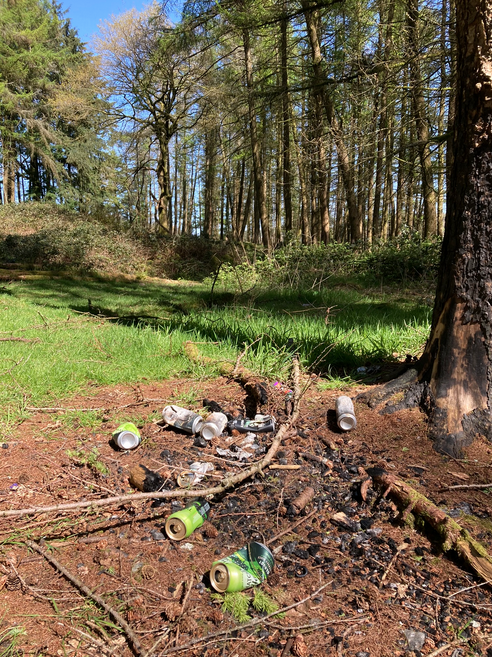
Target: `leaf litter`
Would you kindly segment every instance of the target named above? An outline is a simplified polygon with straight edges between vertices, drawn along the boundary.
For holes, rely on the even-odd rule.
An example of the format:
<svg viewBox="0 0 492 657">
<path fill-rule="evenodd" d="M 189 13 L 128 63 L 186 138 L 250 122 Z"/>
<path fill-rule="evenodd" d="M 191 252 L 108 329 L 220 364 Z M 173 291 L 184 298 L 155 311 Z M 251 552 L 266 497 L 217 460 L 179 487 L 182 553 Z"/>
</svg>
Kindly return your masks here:
<svg viewBox="0 0 492 657">
<path fill-rule="evenodd" d="M 396 505 L 373 488 L 365 470 L 375 466 L 401 478 L 454 518 L 490 552 L 492 543 L 492 508 L 489 488 L 451 488 L 464 482 L 487 485 L 492 448 L 479 438 L 460 461 L 437 454 L 425 436 L 425 419 L 416 409 L 385 416 L 356 403 L 357 427 L 346 434 L 337 429 L 334 412 L 336 397 L 343 393 L 355 398 L 358 390 L 324 391 L 312 386 L 301 399 L 299 419 L 278 450 L 270 467 L 211 500 L 211 511 L 205 523 L 182 542 L 168 540 L 164 527 L 167 516 L 187 505 L 187 499 L 131 500 L 136 490 L 129 484 L 129 472 L 138 465 L 158 474 L 164 490 L 178 490 L 178 477 L 197 463 L 212 463 L 192 486 L 198 499 L 201 490 L 263 458 L 272 441 L 273 433 L 255 434 L 255 449 L 236 446 L 235 437 L 225 435 L 202 446 L 191 437 L 159 422 L 163 406 L 199 388 L 203 399 L 213 400 L 228 413 L 245 413 L 243 387 L 225 378 L 201 383 L 180 381 L 102 388 L 54 405 L 71 409 L 71 423 L 63 423 L 63 411 L 35 410 L 1 449 L 0 510 L 34 508 L 125 495 L 125 502 L 101 508 L 89 507 L 67 513 L 38 513 L 0 520 L 0 636 L 12 637 L 11 628 L 17 628 L 11 654 L 54 655 L 222 655 L 283 657 L 293 655 L 370 657 L 492 655 L 492 605 L 489 586 L 449 553 L 443 554 L 435 535 L 416 524 L 402 523 Z M 252 540 L 266 544 L 275 556 L 276 569 L 258 589 L 284 614 L 256 609 L 254 589 L 240 593 L 248 620 L 241 624 L 223 596 L 212 590 L 207 575 L 213 562 L 229 555 Z M 123 419 L 137 423 L 143 440 L 138 448 L 127 452 L 114 449 L 110 435 Z M 272 386 L 261 412 L 274 416 L 279 426 L 286 419 L 283 393 Z M 104 410 L 90 427 L 76 421 L 77 409 L 97 407 Z M 97 603 L 97 595 L 123 620 L 137 641 L 137 649 L 120 624 Z M 81 590 L 42 555 L 44 551 L 87 589 Z M 252 455 L 243 461 L 219 451 L 245 449 Z M 202 410 L 201 399 L 192 408 Z"/>
</svg>

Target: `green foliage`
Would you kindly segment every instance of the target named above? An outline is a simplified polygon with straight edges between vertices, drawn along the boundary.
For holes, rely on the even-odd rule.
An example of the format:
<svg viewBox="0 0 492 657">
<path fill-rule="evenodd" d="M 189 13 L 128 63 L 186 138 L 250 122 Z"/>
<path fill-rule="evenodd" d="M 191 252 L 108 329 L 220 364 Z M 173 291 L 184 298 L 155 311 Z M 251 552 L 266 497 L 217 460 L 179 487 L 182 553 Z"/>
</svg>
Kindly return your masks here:
<svg viewBox="0 0 492 657">
<path fill-rule="evenodd" d="M 257 611 L 262 613 L 269 614 L 273 613 L 278 610 L 279 606 L 277 603 L 259 588 L 254 588 L 254 597 L 252 603 L 253 608 Z"/>
<path fill-rule="evenodd" d="M 242 592 L 227 592 L 223 594 L 212 594 L 212 599 L 220 601 L 222 604 L 222 610 L 229 613 L 240 623 L 247 622 L 251 618 L 247 613 L 251 602 L 250 598 Z"/>
<path fill-rule="evenodd" d="M 109 470 L 103 462 L 99 460 L 100 454 L 99 450 L 95 447 L 89 449 L 67 450 L 66 453 L 69 458 L 73 459 L 77 464 L 82 466 L 84 465 L 102 474 L 108 474 Z"/>
<path fill-rule="evenodd" d="M 308 246 L 292 241 L 286 246 L 275 251 L 271 257 L 263 257 L 253 262 L 245 261 L 239 264 L 223 264 L 214 285 L 217 291 L 231 293 L 238 297 L 254 297 L 267 290 L 292 290 L 303 291 L 328 289 L 338 278 L 357 275 L 385 284 L 400 283 L 409 283 L 413 281 L 434 280 L 439 261 L 441 245 L 440 239 L 423 241 L 417 233 L 407 234 L 396 240 L 379 244 L 366 251 L 346 243 L 319 244 Z M 209 277 L 205 282 L 211 285 L 216 277 Z"/>
<path fill-rule="evenodd" d="M 423 240 L 419 233 L 406 231 L 397 239 L 375 245 L 371 250 L 361 254 L 357 260 L 356 269 L 360 273 L 368 274 L 387 283 L 407 283 L 412 281 L 425 279 L 431 281 L 436 279 L 442 243 L 440 238 Z"/>
</svg>

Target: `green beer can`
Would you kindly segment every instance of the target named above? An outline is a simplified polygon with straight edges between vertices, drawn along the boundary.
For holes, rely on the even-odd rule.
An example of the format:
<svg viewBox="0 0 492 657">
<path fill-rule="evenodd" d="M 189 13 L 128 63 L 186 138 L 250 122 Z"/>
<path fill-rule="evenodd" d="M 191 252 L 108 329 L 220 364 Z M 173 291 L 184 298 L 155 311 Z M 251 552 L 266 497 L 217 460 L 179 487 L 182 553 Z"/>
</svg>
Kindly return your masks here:
<svg viewBox="0 0 492 657">
<path fill-rule="evenodd" d="M 210 573 L 210 580 L 213 587 L 219 592 L 232 592 L 245 590 L 262 583 L 272 572 L 274 568 L 274 557 L 270 550 L 263 544 L 256 542 L 251 542 L 228 557 L 213 563 Z"/>
<path fill-rule="evenodd" d="M 197 500 L 187 507 L 169 516 L 165 524 L 165 530 L 167 535 L 170 539 L 178 541 L 188 537 L 193 531 L 203 525 L 204 521 L 207 519 L 207 515 L 210 509 L 210 505 L 204 500 Z"/>
</svg>

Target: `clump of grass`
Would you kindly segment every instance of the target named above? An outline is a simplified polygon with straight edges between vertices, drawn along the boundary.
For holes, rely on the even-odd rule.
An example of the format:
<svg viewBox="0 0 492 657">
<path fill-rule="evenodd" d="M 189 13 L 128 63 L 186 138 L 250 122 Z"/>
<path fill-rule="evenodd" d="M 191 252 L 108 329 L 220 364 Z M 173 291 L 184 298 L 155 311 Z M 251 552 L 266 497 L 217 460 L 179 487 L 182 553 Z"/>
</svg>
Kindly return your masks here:
<svg viewBox="0 0 492 657">
<path fill-rule="evenodd" d="M 77 450 L 67 450 L 66 452 L 67 456 L 75 461 L 79 466 L 86 466 L 102 474 L 108 474 L 109 470 L 105 464 L 99 459 L 100 453 L 96 447 L 91 448 L 93 449 L 87 450 L 82 448 Z"/>
</svg>

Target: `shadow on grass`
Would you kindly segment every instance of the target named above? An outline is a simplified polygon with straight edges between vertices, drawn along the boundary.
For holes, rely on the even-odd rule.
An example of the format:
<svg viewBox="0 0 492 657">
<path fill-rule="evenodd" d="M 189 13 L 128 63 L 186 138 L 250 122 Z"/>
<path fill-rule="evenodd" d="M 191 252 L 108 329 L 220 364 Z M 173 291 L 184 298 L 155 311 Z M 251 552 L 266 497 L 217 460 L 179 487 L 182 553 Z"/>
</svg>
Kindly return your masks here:
<svg viewBox="0 0 492 657">
<path fill-rule="evenodd" d="M 271 291 L 267 294 L 259 295 L 253 301 L 228 294 L 214 294 L 212 307 L 210 290 L 201 284 L 182 282 L 135 281 L 35 278 L 12 284 L 10 289 L 15 296 L 38 305 L 89 314 L 123 325 L 162 328 L 187 332 L 191 339 L 227 343 L 241 349 L 248 343 L 257 357 L 272 351 L 286 356 L 294 350 L 299 353 L 304 364 L 318 372 L 349 372 L 364 364 L 394 360 L 383 334 L 385 330 L 408 332 L 412 326 L 423 326 L 430 318 L 430 308 L 405 298 L 401 288 L 393 301 L 367 295 L 364 290 L 332 288 L 317 292 Z"/>
</svg>

